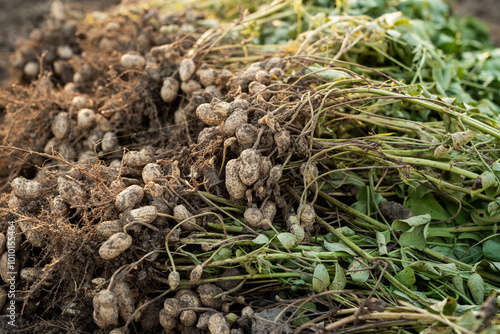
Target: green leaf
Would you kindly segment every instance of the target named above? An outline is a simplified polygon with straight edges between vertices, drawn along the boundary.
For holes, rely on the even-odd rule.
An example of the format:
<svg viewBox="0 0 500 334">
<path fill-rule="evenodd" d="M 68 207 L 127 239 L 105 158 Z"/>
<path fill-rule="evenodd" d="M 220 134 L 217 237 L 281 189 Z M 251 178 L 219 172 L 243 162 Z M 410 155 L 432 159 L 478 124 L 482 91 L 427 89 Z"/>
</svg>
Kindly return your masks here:
<svg viewBox="0 0 500 334">
<path fill-rule="evenodd" d="M 428 228 L 431 217 L 429 214 L 422 215 L 413 217 L 403 220 L 396 220 L 392 223 L 392 227 L 396 230 L 403 231 L 399 238 L 399 244 L 403 246 L 415 248 L 419 250 L 423 250 L 425 248 L 428 235 Z"/>
<path fill-rule="evenodd" d="M 377 245 L 379 249 L 379 254 L 382 255 L 387 255 L 387 242 L 391 241 L 390 240 L 390 231 L 386 231 L 382 232 L 376 232 L 376 237 Z"/>
<path fill-rule="evenodd" d="M 253 243 L 258 244 L 267 244 L 269 242 L 269 238 L 265 235 L 263 234 L 259 234 L 257 237 L 252 240 Z"/>
<path fill-rule="evenodd" d="M 464 145 L 473 139 L 477 134 L 476 132 L 470 130 L 466 130 L 468 131 L 453 133 L 451 136 L 453 143 L 455 149 L 460 147 Z"/>
<path fill-rule="evenodd" d="M 351 277 L 354 282 L 359 283 L 363 283 L 367 281 L 369 277 L 369 270 L 363 270 L 369 267 L 363 263 L 361 259 L 355 258 L 350 264 L 348 268 L 348 273 Z"/>
<path fill-rule="evenodd" d="M 475 305 L 480 305 L 484 300 L 485 287 L 483 278 L 478 274 L 477 273 L 473 273 L 470 277 L 467 282 L 467 285 L 471 294 L 473 301 L 477 304 Z"/>
<path fill-rule="evenodd" d="M 296 237 L 294 234 L 288 233 L 279 233 L 277 237 L 278 239 L 286 249 L 289 249 L 294 246 L 296 241 Z"/>
<path fill-rule="evenodd" d="M 343 290 L 345 287 L 347 283 L 345 274 L 344 270 L 340 265 L 338 262 L 335 265 L 335 274 L 334 279 L 329 288 L 330 291 L 335 290 Z"/>
<path fill-rule="evenodd" d="M 435 198 L 432 194 L 428 194 L 421 198 L 410 196 L 404 204 L 405 207 L 412 210 L 416 216 L 417 215 L 430 214 L 433 220 L 443 220 L 449 218 L 449 213 L 437 202 Z"/>
<path fill-rule="evenodd" d="M 498 185 L 496 178 L 493 172 L 487 171 L 485 171 L 475 180 L 471 188 L 471 197 L 475 197 L 474 196 L 491 187 L 494 186 Z"/>
<path fill-rule="evenodd" d="M 500 222 L 500 213 L 491 216 L 488 214 L 486 209 L 473 209 L 470 214 L 472 219 L 476 224 L 481 226 L 486 225 L 492 225 Z"/>
<path fill-rule="evenodd" d="M 402 283 L 405 287 L 410 287 L 414 285 L 416 281 L 416 277 L 415 276 L 414 271 L 411 267 L 407 267 L 402 270 L 396 274 L 395 278 Z"/>
<path fill-rule="evenodd" d="M 324 291 L 329 287 L 330 283 L 330 278 L 328 272 L 326 268 L 323 264 L 319 263 L 316 267 L 313 274 L 312 287 L 315 292 L 319 293 Z"/>
<path fill-rule="evenodd" d="M 429 238 L 432 237 L 438 237 L 453 238 L 454 236 L 455 235 L 447 231 L 446 230 L 445 228 L 433 227 L 435 228 L 429 228 L 428 230 L 429 234 Z"/>
<path fill-rule="evenodd" d="M 500 262 L 495 262 L 487 260 L 483 260 L 479 262 L 479 268 L 492 273 L 499 273 L 500 271 Z"/>
<path fill-rule="evenodd" d="M 463 294 L 465 294 L 465 290 L 463 280 L 460 275 L 455 275 L 454 277 L 453 275 L 452 282 L 453 284 L 456 289 Z"/>
<path fill-rule="evenodd" d="M 223 247 L 214 255 L 213 259 L 214 261 L 218 261 L 226 259 L 231 258 L 232 254 L 232 250 L 231 249 L 227 247 Z"/>
<path fill-rule="evenodd" d="M 500 262 L 500 236 L 496 236 L 487 240 L 483 243 L 483 252 L 485 259 L 490 260 L 496 262 Z"/>
<path fill-rule="evenodd" d="M 428 307 L 428 311 L 435 314 L 441 314 L 449 316 L 453 315 L 457 307 L 457 303 L 455 299 L 449 297 L 439 302 L 434 304 Z"/>
<path fill-rule="evenodd" d="M 425 215 L 421 215 L 412 217 L 405 219 L 398 219 L 393 222 L 392 225 L 393 228 L 399 231 L 409 231 L 411 228 L 428 224 L 431 220 L 431 216 L 428 214 L 423 214 Z"/>
<path fill-rule="evenodd" d="M 357 253 L 355 252 L 350 248 L 346 245 L 342 243 L 338 242 L 339 243 L 332 243 L 325 241 L 324 242 L 324 246 L 328 251 L 333 252 L 344 252 L 350 255 L 357 256 Z"/>
<path fill-rule="evenodd" d="M 474 264 L 478 261 L 483 257 L 483 253 L 482 246 L 478 245 L 471 247 L 467 245 L 460 245 L 460 244 L 455 246 L 453 252 L 458 259 L 463 262 L 469 264 Z"/>
</svg>

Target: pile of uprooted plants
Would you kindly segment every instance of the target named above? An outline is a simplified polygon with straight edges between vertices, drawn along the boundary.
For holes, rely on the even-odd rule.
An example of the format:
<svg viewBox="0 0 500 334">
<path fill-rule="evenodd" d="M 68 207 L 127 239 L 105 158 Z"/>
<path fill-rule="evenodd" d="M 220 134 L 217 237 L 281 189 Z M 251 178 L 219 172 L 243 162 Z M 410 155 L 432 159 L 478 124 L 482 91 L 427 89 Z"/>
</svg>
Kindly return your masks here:
<svg viewBox="0 0 500 334">
<path fill-rule="evenodd" d="M 278 1 L 268 4 L 199 1 L 188 8 L 179 3 L 161 2 L 119 7 L 109 12 L 79 15 L 55 1 L 45 27 L 34 30 L 11 57 L 9 85 L 0 91 L 1 141 L 0 304 L 1 330 L 31 333 L 300 333 L 317 332 L 362 333 L 380 330 L 386 333 L 497 333 L 500 327 L 498 304 L 500 288 L 500 199 L 500 155 L 498 51 L 473 42 L 485 31 L 450 15 L 442 2 L 410 1 L 381 6 L 348 7 L 345 3 Z M 10 304 L 16 304 L 15 329 L 8 326 Z M 15 295 L 9 293 L 12 272 L 15 277 Z"/>
</svg>

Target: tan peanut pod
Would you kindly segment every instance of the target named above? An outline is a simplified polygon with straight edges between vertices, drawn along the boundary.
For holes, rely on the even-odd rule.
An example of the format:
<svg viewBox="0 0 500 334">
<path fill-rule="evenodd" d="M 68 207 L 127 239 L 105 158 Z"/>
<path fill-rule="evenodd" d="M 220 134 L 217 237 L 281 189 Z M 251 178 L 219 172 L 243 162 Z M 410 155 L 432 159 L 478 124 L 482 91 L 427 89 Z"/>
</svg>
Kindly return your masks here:
<svg viewBox="0 0 500 334">
<path fill-rule="evenodd" d="M 112 330 L 108 333 L 111 334 L 129 334 L 128 330 L 124 328 L 116 328 Z"/>
<path fill-rule="evenodd" d="M 135 167 L 135 168 L 139 167 L 143 167 L 149 163 L 154 161 L 153 148 L 148 146 L 145 147 L 139 151 L 131 151 L 126 154 L 123 158 L 123 164 L 130 167 Z"/>
<path fill-rule="evenodd" d="M 115 295 L 117 299 L 117 303 L 119 310 L 119 315 L 126 321 L 132 316 L 135 311 L 135 304 L 131 294 L 130 288 L 126 282 L 120 280 L 115 282 L 111 290 Z"/>
<path fill-rule="evenodd" d="M 235 135 L 235 132 L 239 127 L 248 122 L 248 118 L 247 114 L 244 110 L 240 109 L 235 109 L 235 110 L 224 122 L 222 129 L 223 134 L 230 137 Z"/>
<path fill-rule="evenodd" d="M 171 316 L 175 317 L 179 315 L 181 311 L 180 309 L 181 309 L 180 303 L 177 299 L 173 298 L 167 298 L 164 303 L 164 309 L 166 314 Z"/>
<path fill-rule="evenodd" d="M 159 312 L 159 321 L 161 326 L 166 330 L 170 330 L 175 328 L 177 324 L 176 318 L 173 316 L 166 314 L 165 310 L 163 309 L 162 308 Z"/>
<path fill-rule="evenodd" d="M 301 225 L 297 224 L 292 224 L 290 228 L 290 233 L 292 233 L 296 238 L 296 244 L 300 244 L 304 239 L 305 237 L 305 233 L 304 229 Z"/>
<path fill-rule="evenodd" d="M 120 232 L 113 235 L 106 241 L 102 245 L 99 250 L 99 256 L 105 260 L 109 260 L 115 258 L 130 247 L 133 241 L 131 236 L 122 232 Z"/>
<path fill-rule="evenodd" d="M 61 195 L 57 195 L 52 199 L 51 208 L 51 212 L 55 214 L 57 216 L 62 216 L 66 215 L 69 211 L 69 207 L 67 203 L 64 200 Z"/>
<path fill-rule="evenodd" d="M 199 72 L 200 83 L 205 87 L 209 86 L 214 84 L 217 78 L 217 72 L 206 64 L 203 64 Z"/>
<path fill-rule="evenodd" d="M 84 109 L 79 110 L 77 118 L 77 124 L 79 128 L 83 129 L 88 130 L 92 128 L 96 125 L 96 115 L 94 111 L 90 109 L 86 108 L 82 108 Z"/>
<path fill-rule="evenodd" d="M 206 124 L 210 126 L 215 126 L 221 124 L 223 120 L 223 116 L 219 114 L 215 114 L 212 109 L 209 103 L 203 103 L 197 107 L 196 112 L 197 116 Z"/>
<path fill-rule="evenodd" d="M 133 53 L 127 53 L 121 56 L 120 62 L 123 67 L 130 70 L 141 70 L 145 67 L 146 63 L 145 59 L 142 55 Z"/>
<path fill-rule="evenodd" d="M 70 179 L 63 177 L 58 177 L 58 189 L 59 193 L 66 203 L 72 206 L 76 206 L 81 205 L 87 202 L 87 195 L 85 190 L 76 182 Z"/>
<path fill-rule="evenodd" d="M 220 126 L 215 126 L 213 127 L 207 127 L 200 131 L 198 135 L 197 143 L 202 143 L 202 142 L 210 140 L 215 139 L 220 132 Z"/>
<path fill-rule="evenodd" d="M 194 308 L 201 307 L 201 302 L 198 296 L 194 291 L 187 289 L 181 289 L 176 293 L 175 298 L 180 301 L 179 302 L 181 306 L 181 308 Z"/>
<path fill-rule="evenodd" d="M 245 185 L 249 186 L 256 182 L 259 178 L 259 172 L 260 164 L 262 160 L 262 156 L 255 149 L 251 148 L 252 149 L 247 149 L 241 152 L 240 157 L 240 163 L 238 173 L 240 179 Z"/>
<path fill-rule="evenodd" d="M 43 195 L 44 189 L 43 185 L 41 182 L 34 180 L 28 180 L 21 176 L 14 179 L 11 184 L 12 190 L 15 196 L 21 199 L 32 200 L 38 199 Z"/>
<path fill-rule="evenodd" d="M 196 66 L 193 60 L 188 58 L 184 58 L 181 62 L 179 66 L 179 75 L 182 81 L 184 82 L 189 80 L 194 73 L 196 69 Z"/>
<path fill-rule="evenodd" d="M 259 166 L 259 174 L 261 178 L 265 178 L 269 175 L 272 168 L 272 163 L 268 156 L 264 157 L 263 157 Z"/>
<path fill-rule="evenodd" d="M 61 144 L 61 140 L 55 137 L 52 138 L 48 140 L 44 147 L 44 153 L 48 154 L 52 154 L 58 151 L 59 149 L 59 145 Z"/>
<path fill-rule="evenodd" d="M 190 282 L 194 284 L 195 283 L 196 283 L 200 280 L 203 273 L 203 266 L 201 265 L 196 265 L 194 269 L 191 271 L 190 276 Z"/>
<path fill-rule="evenodd" d="M 235 135 L 240 146 L 244 146 L 248 147 L 254 144 L 257 136 L 257 131 L 255 127 L 253 125 L 245 123 L 238 127 L 235 131 Z"/>
<path fill-rule="evenodd" d="M 270 98 L 271 93 L 268 91 L 266 86 L 260 83 L 254 81 L 249 84 L 249 94 L 253 96 L 254 95 L 261 94 L 264 99 L 266 100 Z"/>
<path fill-rule="evenodd" d="M 156 219 L 158 212 L 156 207 L 152 205 L 148 206 L 146 206 L 131 210 L 124 213 L 125 217 L 125 221 L 130 222 L 146 223 L 150 223 L 154 221 Z"/>
<path fill-rule="evenodd" d="M 210 334 L 228 334 L 230 333 L 230 329 L 225 318 L 224 317 L 221 313 L 215 313 L 209 318 L 208 329 Z"/>
<path fill-rule="evenodd" d="M 202 313 L 198 318 L 198 322 L 196 326 L 196 328 L 203 330 L 208 330 L 209 318 L 216 312 L 210 311 L 209 311 Z"/>
<path fill-rule="evenodd" d="M 181 229 L 189 231 L 196 231 L 200 230 L 199 226 L 196 224 L 196 220 L 194 218 L 192 219 L 188 219 L 193 216 L 185 206 L 181 204 L 174 207 L 173 214 L 175 218 L 178 223 L 185 221 L 181 226 Z"/>
<path fill-rule="evenodd" d="M 30 267 L 26 267 L 21 270 L 20 274 L 20 278 L 30 284 L 37 280 L 39 278 L 43 275 L 43 271 L 39 268 Z"/>
<path fill-rule="evenodd" d="M 115 132 L 110 131 L 105 133 L 102 139 L 101 146 L 102 149 L 105 153 L 117 151 L 119 148 L 119 142 Z"/>
<path fill-rule="evenodd" d="M 70 161 L 75 161 L 77 155 L 75 150 L 73 146 L 66 142 L 60 145 L 58 149 L 58 152 L 65 160 Z"/>
<path fill-rule="evenodd" d="M 244 87 L 248 86 L 249 83 L 255 80 L 255 76 L 258 70 L 260 70 L 259 66 L 255 65 L 256 66 L 251 66 L 243 72 L 239 74 L 239 78 L 238 83 L 240 86 Z"/>
<path fill-rule="evenodd" d="M 315 212 L 314 207 L 310 204 L 305 204 L 303 209 L 300 215 L 300 225 L 303 227 L 308 227 L 313 225 L 315 221 Z"/>
<path fill-rule="evenodd" d="M 109 132 L 113 130 L 114 128 L 111 123 L 106 117 L 99 113 L 97 114 L 96 115 L 96 130 L 104 132 Z"/>
<path fill-rule="evenodd" d="M 264 219 L 268 219 L 272 222 L 277 212 L 277 210 L 276 203 L 272 201 L 267 201 L 261 208 L 262 214 L 263 212 L 263 217 Z"/>
<path fill-rule="evenodd" d="M 204 306 L 212 308 L 218 310 L 222 307 L 222 298 L 213 298 L 223 293 L 223 291 L 221 288 L 209 283 L 199 285 L 198 292 L 201 302 Z"/>
<path fill-rule="evenodd" d="M 0 310 L 4 310 L 3 309 L 7 300 L 7 292 L 4 288 L 0 287 Z"/>
<path fill-rule="evenodd" d="M 0 276 L 5 283 L 10 283 L 9 279 L 14 279 L 14 282 L 18 274 L 20 265 L 18 258 L 13 254 L 9 254 L 6 250 L 0 257 Z"/>
<path fill-rule="evenodd" d="M 37 76 L 39 71 L 39 66 L 38 62 L 32 61 L 28 62 L 27 62 L 23 69 L 24 74 L 29 77 L 33 78 Z"/>
<path fill-rule="evenodd" d="M 54 119 L 51 125 L 51 130 L 55 137 L 59 139 L 63 139 L 67 137 L 70 132 L 71 128 L 70 120 L 69 118 L 69 114 L 66 112 L 60 112 Z"/>
<path fill-rule="evenodd" d="M 179 82 L 175 79 L 171 77 L 168 77 L 164 79 L 160 94 L 164 102 L 170 103 L 174 101 L 177 98 L 180 86 Z"/>
<path fill-rule="evenodd" d="M 18 197 L 13 193 L 15 192 L 11 192 L 10 196 L 9 194 L 8 208 L 12 210 L 16 210 L 20 208 L 24 205 L 25 200 L 22 199 Z"/>
<path fill-rule="evenodd" d="M 247 99 L 240 96 L 241 97 L 237 97 L 233 102 L 233 105 L 235 109 L 238 108 L 243 110 L 247 110 L 250 108 L 250 104 L 248 100 Z"/>
<path fill-rule="evenodd" d="M 0 254 L 2 253 L 5 247 L 6 243 L 6 237 L 4 233 L 0 233 Z M 1 310 L 1 306 L 0 308 Z"/>
<path fill-rule="evenodd" d="M 291 143 L 291 136 L 289 131 L 285 130 L 282 130 L 275 133 L 274 138 L 276 144 L 278 148 L 278 151 L 279 155 L 285 154 L 289 150 Z"/>
<path fill-rule="evenodd" d="M 243 308 L 241 312 L 241 318 L 251 318 L 253 316 L 254 312 L 254 311 L 251 306 L 247 306 Z"/>
<path fill-rule="evenodd" d="M 159 198 L 163 195 L 164 189 L 163 187 L 158 184 L 154 182 L 150 182 L 145 185 L 144 190 L 150 194 L 153 198 Z"/>
<path fill-rule="evenodd" d="M 123 226 L 120 220 L 112 220 L 110 221 L 104 221 L 98 224 L 96 228 L 96 233 L 102 238 L 108 239 L 109 238 L 113 235 L 115 234 L 123 231 Z"/>
<path fill-rule="evenodd" d="M 264 85 L 268 85 L 269 84 L 271 80 L 271 76 L 267 71 L 263 70 L 258 70 L 255 75 L 255 78 L 257 82 Z"/>
<path fill-rule="evenodd" d="M 261 210 L 257 208 L 249 208 L 245 210 L 244 215 L 245 222 L 251 227 L 255 229 L 260 228 L 260 224 L 261 222 L 264 218 Z"/>
<path fill-rule="evenodd" d="M 45 238 L 44 234 L 37 230 L 32 222 L 26 221 L 18 221 L 18 226 L 25 236 L 27 241 L 30 242 L 31 245 L 35 247 L 41 247 L 45 245 Z"/>
<path fill-rule="evenodd" d="M 281 68 L 275 67 L 270 70 L 269 73 L 272 79 L 278 79 L 282 78 L 285 74 L 283 70 Z"/>
<path fill-rule="evenodd" d="M 145 184 L 147 184 L 150 182 L 155 182 L 162 178 L 163 175 L 161 170 L 161 166 L 156 163 L 148 163 L 143 169 L 142 173 L 142 177 Z"/>
<path fill-rule="evenodd" d="M 244 198 L 247 189 L 247 185 L 240 180 L 239 173 L 240 162 L 235 159 L 231 159 L 226 165 L 226 178 L 225 180 L 226 188 L 231 197 L 235 199 L 240 199 Z"/>
<path fill-rule="evenodd" d="M 215 113 L 217 113 L 225 117 L 228 117 L 232 113 L 234 108 L 233 108 L 232 104 L 231 104 L 227 102 L 219 102 L 212 106 L 212 111 Z"/>
<path fill-rule="evenodd" d="M 300 167 L 300 171 L 305 177 L 307 184 L 309 184 L 313 182 L 318 176 L 318 170 L 316 166 L 314 164 L 310 163 L 303 163 Z"/>
<path fill-rule="evenodd" d="M 95 323 L 101 328 L 105 328 L 114 325 L 115 327 L 118 323 L 119 312 L 116 295 L 112 292 L 108 290 L 103 290 L 94 296 L 93 301 L 93 318 Z"/>
<path fill-rule="evenodd" d="M 190 96 L 194 94 L 193 93 L 197 91 L 202 90 L 200 83 L 194 80 L 188 80 L 190 81 L 182 82 L 181 85 L 181 90 L 185 93 Z"/>
<path fill-rule="evenodd" d="M 115 202 L 115 205 L 118 210 L 123 212 L 124 211 L 131 209 L 143 200 L 144 192 L 140 186 L 136 185 L 133 185 L 128 187 L 117 195 Z"/>
<path fill-rule="evenodd" d="M 170 287 L 171 290 L 175 290 L 180 284 L 180 274 L 176 271 L 174 271 L 170 273 L 168 277 L 168 283 Z"/>
<path fill-rule="evenodd" d="M 74 97 L 73 98 L 71 104 L 74 109 L 79 110 L 83 108 L 87 105 L 87 101 L 88 102 L 86 98 L 82 96 L 76 96 Z"/>
<path fill-rule="evenodd" d="M 212 85 L 205 87 L 204 93 L 209 97 L 219 99 L 219 100 L 224 98 L 224 96 L 217 86 L 213 85 Z"/>
<path fill-rule="evenodd" d="M 282 175 L 282 165 L 277 165 L 272 167 L 269 173 L 269 177 L 267 181 L 267 185 L 269 186 L 272 185 L 277 184 Z"/>
<path fill-rule="evenodd" d="M 179 317 L 180 322 L 186 326 L 187 327 L 192 327 L 196 325 L 197 321 L 197 316 L 194 310 L 185 310 L 183 311 L 182 311 Z"/>
</svg>

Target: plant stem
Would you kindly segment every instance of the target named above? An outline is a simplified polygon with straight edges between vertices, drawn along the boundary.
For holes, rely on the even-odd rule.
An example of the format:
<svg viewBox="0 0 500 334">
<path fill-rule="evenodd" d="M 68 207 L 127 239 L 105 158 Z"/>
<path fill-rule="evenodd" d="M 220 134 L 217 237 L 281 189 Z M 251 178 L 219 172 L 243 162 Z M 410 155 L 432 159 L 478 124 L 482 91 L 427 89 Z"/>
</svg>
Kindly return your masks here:
<svg viewBox="0 0 500 334">
<path fill-rule="evenodd" d="M 322 191 L 319 191 L 319 195 L 329 202 L 333 204 L 338 207 L 344 211 L 357 217 L 369 223 L 370 224 L 363 223 L 361 227 L 370 228 L 379 231 L 384 231 L 389 230 L 389 227 L 382 223 L 366 215 L 365 215 L 358 211 L 345 204 L 330 196 Z M 355 221 L 356 224 L 360 222 Z"/>
</svg>

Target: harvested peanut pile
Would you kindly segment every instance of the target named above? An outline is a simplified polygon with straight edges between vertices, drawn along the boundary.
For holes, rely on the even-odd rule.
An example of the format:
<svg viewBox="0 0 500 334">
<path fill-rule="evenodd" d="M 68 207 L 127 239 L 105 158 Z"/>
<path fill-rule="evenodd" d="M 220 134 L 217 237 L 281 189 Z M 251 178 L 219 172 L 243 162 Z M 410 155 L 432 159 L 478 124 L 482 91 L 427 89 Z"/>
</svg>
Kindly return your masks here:
<svg viewBox="0 0 500 334">
<path fill-rule="evenodd" d="M 438 314 L 444 297 L 467 306 L 496 308 L 496 256 L 489 247 L 482 258 L 469 259 L 467 247 L 447 254 L 440 248 L 462 231 L 475 240 L 496 229 L 498 204 L 493 190 L 498 188 L 495 146 L 500 134 L 490 121 L 466 116 L 457 104 L 446 104 L 426 93 L 425 98 L 376 70 L 357 74 L 355 66 L 336 67 L 325 58 L 310 56 L 322 36 L 313 34 L 301 41 L 299 56 L 253 47 L 244 30 L 246 19 L 211 28 L 207 12 L 194 10 L 174 11 L 142 7 L 122 7 L 122 12 L 90 15 L 77 20 L 66 7 L 56 7 L 45 28 L 34 30 L 12 57 L 11 87 L 1 90 L 1 175 L 0 274 L 5 284 L 13 271 L 17 293 L 7 299 L 8 284 L 0 288 L 0 310 L 7 318 L 11 301 L 15 301 L 17 330 L 28 333 L 268 333 L 331 332 L 348 326 L 390 326 L 381 319 L 392 312 L 409 322 L 401 325 L 405 330 L 440 327 L 434 314 L 414 319 L 415 308 L 429 305 Z M 423 109 L 434 115 L 424 121 L 398 119 L 403 114 L 424 114 Z M 481 329 L 494 330 L 494 315 L 482 315 Z M 441 285 L 427 294 L 418 290 L 432 279 Z M 474 144 L 492 143 L 491 150 L 479 154 Z M 15 268 L 8 268 L 10 247 L 15 250 Z M 460 218 L 465 228 L 446 224 Z M 14 236 L 14 246 L 5 245 L 9 236 Z M 252 15 L 267 16 L 266 7 Z M 493 166 L 486 170 L 478 160 Z"/>
</svg>

